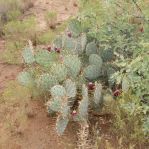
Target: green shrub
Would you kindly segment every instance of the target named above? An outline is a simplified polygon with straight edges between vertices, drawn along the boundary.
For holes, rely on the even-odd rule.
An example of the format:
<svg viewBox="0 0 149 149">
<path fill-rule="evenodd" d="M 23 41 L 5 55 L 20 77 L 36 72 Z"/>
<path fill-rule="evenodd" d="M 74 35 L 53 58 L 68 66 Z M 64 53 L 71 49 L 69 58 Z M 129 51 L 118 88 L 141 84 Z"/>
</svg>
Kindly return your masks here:
<svg viewBox="0 0 149 149">
<path fill-rule="evenodd" d="M 7 41 L 5 46 L 6 50 L 1 54 L 0 59 L 7 63 L 14 64 L 18 64 L 22 63 L 22 58 L 20 57 L 21 53 L 21 49 L 23 48 L 25 44 L 22 42 L 17 41 L 19 42 L 17 42 Z"/>
<path fill-rule="evenodd" d="M 56 35 L 56 33 L 51 30 L 47 31 L 38 35 L 37 40 L 38 44 L 50 44 L 54 39 Z"/>
<path fill-rule="evenodd" d="M 19 36 L 19 40 L 23 40 L 30 39 L 30 40 L 34 38 L 35 37 L 36 29 L 36 21 L 34 17 L 29 17 L 31 18 L 28 18 L 22 21 L 16 20 L 8 22 L 4 27 L 4 31 L 6 38 L 13 39 L 15 38 L 16 40 Z"/>
<path fill-rule="evenodd" d="M 55 26 L 57 22 L 57 13 L 55 12 L 47 12 L 45 15 L 45 19 L 47 23 L 47 25 L 51 28 L 55 28 Z"/>
</svg>

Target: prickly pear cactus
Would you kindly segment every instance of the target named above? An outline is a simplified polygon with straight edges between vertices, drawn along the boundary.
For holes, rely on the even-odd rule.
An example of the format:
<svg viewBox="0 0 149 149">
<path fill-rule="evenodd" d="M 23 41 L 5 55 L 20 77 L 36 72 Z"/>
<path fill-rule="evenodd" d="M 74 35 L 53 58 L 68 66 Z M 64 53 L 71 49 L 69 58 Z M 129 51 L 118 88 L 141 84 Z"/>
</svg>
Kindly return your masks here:
<svg viewBox="0 0 149 149">
<path fill-rule="evenodd" d="M 89 64 L 92 65 L 96 65 L 100 68 L 102 68 L 103 61 L 102 61 L 101 57 L 96 54 L 91 54 L 89 57 Z"/>
<path fill-rule="evenodd" d="M 56 130 L 59 135 L 62 135 L 64 132 L 66 128 L 69 121 L 69 119 L 68 118 L 64 118 L 60 115 L 61 116 L 58 116 L 56 123 Z"/>
<path fill-rule="evenodd" d="M 97 80 L 102 74 L 101 68 L 99 66 L 95 65 L 90 65 L 84 69 L 84 75 L 87 80 L 92 81 Z"/>
<path fill-rule="evenodd" d="M 69 100 L 68 99 L 76 96 L 76 86 L 74 82 L 73 82 L 69 79 L 67 80 L 66 80 L 65 84 L 66 90 L 63 86 L 59 85 L 55 85 L 55 86 L 51 88 L 51 92 L 52 98 L 47 104 L 48 111 L 51 113 L 54 111 L 55 112 L 59 112 L 60 115 L 58 116 L 56 124 L 56 129 L 58 134 L 61 135 L 62 135 L 68 123 L 69 119 L 68 119 L 70 112 Z"/>
<path fill-rule="evenodd" d="M 79 105 L 78 110 L 79 112 L 79 116 L 82 121 L 86 121 L 88 116 L 88 112 L 89 100 L 88 93 L 88 89 L 84 84 L 82 87 L 82 97 L 83 97 Z"/>
<path fill-rule="evenodd" d="M 47 73 L 40 75 L 36 82 L 37 83 L 37 87 L 41 90 L 39 91 L 49 91 L 51 87 L 57 84 L 58 84 L 58 82 L 55 77 L 56 76 L 51 75 Z"/>
<path fill-rule="evenodd" d="M 53 52 L 54 53 L 49 53 L 49 52 L 45 50 L 41 50 L 37 52 L 35 56 L 35 59 L 38 64 L 45 67 L 49 67 L 52 63 L 53 62 L 57 59 L 57 55 Z"/>
<path fill-rule="evenodd" d="M 79 55 L 83 54 L 84 51 L 87 43 L 87 39 L 86 34 L 81 34 L 76 40 L 76 46 L 74 50 L 74 53 Z"/>
<path fill-rule="evenodd" d="M 73 51 L 76 47 L 76 45 L 77 43 L 75 38 L 70 38 L 67 36 L 62 37 L 64 38 L 64 48 L 73 52 Z"/>
<path fill-rule="evenodd" d="M 66 91 L 64 87 L 60 85 L 54 85 L 56 86 L 52 87 L 50 91 L 51 91 L 52 98 L 53 97 L 58 97 L 56 96 L 61 97 L 66 96 Z"/>
<path fill-rule="evenodd" d="M 81 62 L 77 55 L 68 55 L 64 57 L 64 63 L 67 68 L 68 68 L 68 72 L 69 76 L 75 78 L 79 75 L 81 68 Z"/>
<path fill-rule="evenodd" d="M 102 85 L 96 82 L 95 81 L 95 85 L 94 98 L 94 103 L 95 103 L 98 108 L 100 106 L 98 105 L 102 103 Z"/>
<path fill-rule="evenodd" d="M 70 106 L 68 104 L 68 97 L 65 96 L 65 98 L 64 96 L 61 104 L 61 108 L 60 112 L 63 118 L 67 118 L 69 116 L 70 110 Z"/>
<path fill-rule="evenodd" d="M 22 53 L 23 59 L 24 57 L 24 62 L 27 64 L 31 64 L 35 62 L 34 54 L 33 53 L 32 49 L 31 49 L 28 47 L 29 48 L 25 48 Z"/>
<path fill-rule="evenodd" d="M 61 98 L 57 96 L 58 97 L 55 97 L 46 103 L 47 108 L 48 112 L 48 113 L 55 112 L 60 112 L 61 108 L 62 99 Z"/>
<path fill-rule="evenodd" d="M 32 76 L 29 72 L 25 71 L 24 71 L 20 73 L 19 74 L 17 78 L 21 85 L 28 87 L 30 87 L 34 84 L 34 80 Z"/>
<path fill-rule="evenodd" d="M 108 82 L 110 89 L 114 84 L 115 80 L 113 80 L 112 75 L 117 71 L 110 65 L 106 66 L 108 65 L 105 66 L 106 70 L 105 69 L 106 73 L 106 74 L 108 78 Z"/>
<path fill-rule="evenodd" d="M 57 37 L 53 42 L 53 46 L 57 48 L 63 48 L 63 37 L 64 36 L 61 35 L 57 36 Z"/>
<path fill-rule="evenodd" d="M 95 42 L 94 41 L 89 43 L 88 43 L 86 47 L 86 55 L 89 56 L 92 54 L 97 54 L 98 50 L 98 48 Z"/>
<path fill-rule="evenodd" d="M 65 87 L 68 98 L 72 98 L 76 96 L 77 89 L 76 88 L 76 83 L 71 80 L 72 79 L 67 79 L 65 82 Z"/>
<path fill-rule="evenodd" d="M 81 31 L 81 23 L 76 19 L 72 19 L 74 20 L 71 20 L 68 26 L 68 30 L 72 33 L 72 36 L 76 37 L 80 35 Z"/>
<path fill-rule="evenodd" d="M 65 65 L 63 64 L 53 64 L 51 68 L 51 72 L 53 75 L 54 76 L 55 76 L 58 81 L 58 82 L 62 82 L 62 81 L 66 80 L 67 74 L 67 69 Z"/>
</svg>

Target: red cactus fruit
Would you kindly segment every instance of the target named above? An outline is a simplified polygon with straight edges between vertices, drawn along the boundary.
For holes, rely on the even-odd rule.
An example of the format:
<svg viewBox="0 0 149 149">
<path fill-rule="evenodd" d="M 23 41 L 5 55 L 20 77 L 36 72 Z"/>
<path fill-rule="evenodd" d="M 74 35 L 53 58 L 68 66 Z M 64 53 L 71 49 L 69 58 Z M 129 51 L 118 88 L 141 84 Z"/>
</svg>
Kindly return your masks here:
<svg viewBox="0 0 149 149">
<path fill-rule="evenodd" d="M 75 110 L 72 111 L 72 116 L 76 116 L 77 115 L 77 111 Z"/>
<path fill-rule="evenodd" d="M 62 52 L 61 51 L 61 49 L 59 48 L 54 48 L 54 50 L 58 53 Z"/>
<path fill-rule="evenodd" d="M 70 39 L 72 37 L 72 33 L 71 32 L 67 32 L 69 33 L 67 34 Z"/>
<path fill-rule="evenodd" d="M 48 45 L 47 49 L 50 53 L 51 50 L 51 47 L 49 46 Z"/>
<path fill-rule="evenodd" d="M 144 28 L 142 27 L 138 30 L 142 33 L 144 32 Z"/>
<path fill-rule="evenodd" d="M 95 84 L 91 82 L 89 82 L 88 85 L 88 89 L 90 90 L 94 90 L 95 86 Z"/>
<path fill-rule="evenodd" d="M 113 93 L 113 95 L 116 97 L 120 96 L 121 92 L 121 91 L 117 89 L 117 91 L 116 89 Z"/>
</svg>

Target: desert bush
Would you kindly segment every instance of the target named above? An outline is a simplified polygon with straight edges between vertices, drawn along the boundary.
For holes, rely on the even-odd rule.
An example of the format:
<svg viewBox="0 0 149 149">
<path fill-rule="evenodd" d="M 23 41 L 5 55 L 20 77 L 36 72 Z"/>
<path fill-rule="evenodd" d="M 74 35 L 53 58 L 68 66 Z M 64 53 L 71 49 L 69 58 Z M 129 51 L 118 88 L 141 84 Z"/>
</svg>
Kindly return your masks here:
<svg viewBox="0 0 149 149">
<path fill-rule="evenodd" d="M 15 42 L 11 41 L 7 41 L 5 45 L 5 49 L 7 49 L 1 54 L 0 59 L 4 62 L 11 64 L 18 64 L 22 63 L 22 58 L 20 57 L 22 49 L 25 45 L 25 44 L 26 43 L 17 41 Z"/>
<path fill-rule="evenodd" d="M 34 17 L 30 17 L 22 21 L 17 20 L 13 20 L 7 23 L 4 27 L 4 29 L 5 37 L 11 39 L 15 39 L 13 38 L 17 39 L 15 38 L 20 37 L 20 40 L 28 40 L 26 39 L 30 40 L 34 38 L 36 31 L 36 21 Z"/>
<path fill-rule="evenodd" d="M 48 31 L 47 31 L 38 35 L 37 38 L 37 43 L 40 44 L 50 44 L 54 39 L 56 35 L 56 33 L 54 31 L 50 30 Z"/>
<path fill-rule="evenodd" d="M 37 41 L 36 32 L 36 23 L 35 18 L 31 17 L 22 21 L 16 20 L 9 21 L 9 22 L 4 25 L 3 30 L 4 35 L 5 33 L 6 45 L 6 49 L 1 56 L 1 60 L 2 59 L 6 62 L 13 64 L 18 64 L 22 62 L 21 57 L 19 55 L 21 54 L 22 48 L 26 45 L 26 41 L 29 40 L 31 40 L 35 45 Z M 17 41 L 15 40 L 18 39 Z"/>
<path fill-rule="evenodd" d="M 51 29 L 55 29 L 57 21 L 57 13 L 55 12 L 47 12 L 45 15 L 45 19 L 47 23 L 47 24 Z"/>
<path fill-rule="evenodd" d="M 4 34 L 3 31 L 4 33 L 3 29 L 4 25 L 11 21 L 17 21 L 21 15 L 23 13 L 30 8 L 33 7 L 33 3 L 32 0 L 26 0 L 28 1 L 20 0 L 5 0 L 7 1 L 1 0 L 0 3 L 0 32 L 2 32 L 1 35 L 2 35 L 2 33 Z"/>
</svg>

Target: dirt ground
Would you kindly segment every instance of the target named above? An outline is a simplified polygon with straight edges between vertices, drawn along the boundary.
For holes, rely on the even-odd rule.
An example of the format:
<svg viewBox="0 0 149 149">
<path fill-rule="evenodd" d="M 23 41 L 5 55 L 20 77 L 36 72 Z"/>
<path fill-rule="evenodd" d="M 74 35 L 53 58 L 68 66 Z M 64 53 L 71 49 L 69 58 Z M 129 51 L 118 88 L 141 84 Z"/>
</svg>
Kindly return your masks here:
<svg viewBox="0 0 149 149">
<path fill-rule="evenodd" d="M 48 116 L 43 102 L 40 100 L 30 100 L 28 96 L 22 96 L 24 95 L 20 96 L 19 95 L 19 99 L 10 101 L 9 100 L 14 98 L 6 96 L 8 99 L 4 101 L 0 99 L 0 149 L 61 149 L 69 149 L 74 148 L 73 144 L 75 144 L 74 140 L 75 140 L 74 130 L 75 124 L 72 124 L 69 129 L 69 125 L 65 135 L 61 137 L 58 137 L 55 131 L 55 119 Z M 71 16 L 76 14 L 77 8 L 73 6 L 75 0 L 34 0 L 34 7 L 24 14 L 27 15 L 34 14 L 37 18 L 38 23 L 41 30 L 46 29 L 46 24 L 44 20 L 44 14 L 48 9 L 48 11 L 53 10 L 58 13 L 58 17 L 57 22 L 61 22 L 67 19 Z M 7 64 L 0 60 L 0 94 L 2 94 L 5 89 L 7 90 L 7 83 L 16 79 L 17 74 L 22 70 L 21 66 Z M 0 55 L 5 49 L 5 41 L 2 39 L 0 39 Z M 16 90 L 15 94 L 19 94 L 18 86 L 12 85 Z M 8 95 L 12 92 L 7 91 Z M 27 97 L 29 99 L 23 99 Z"/>
</svg>

